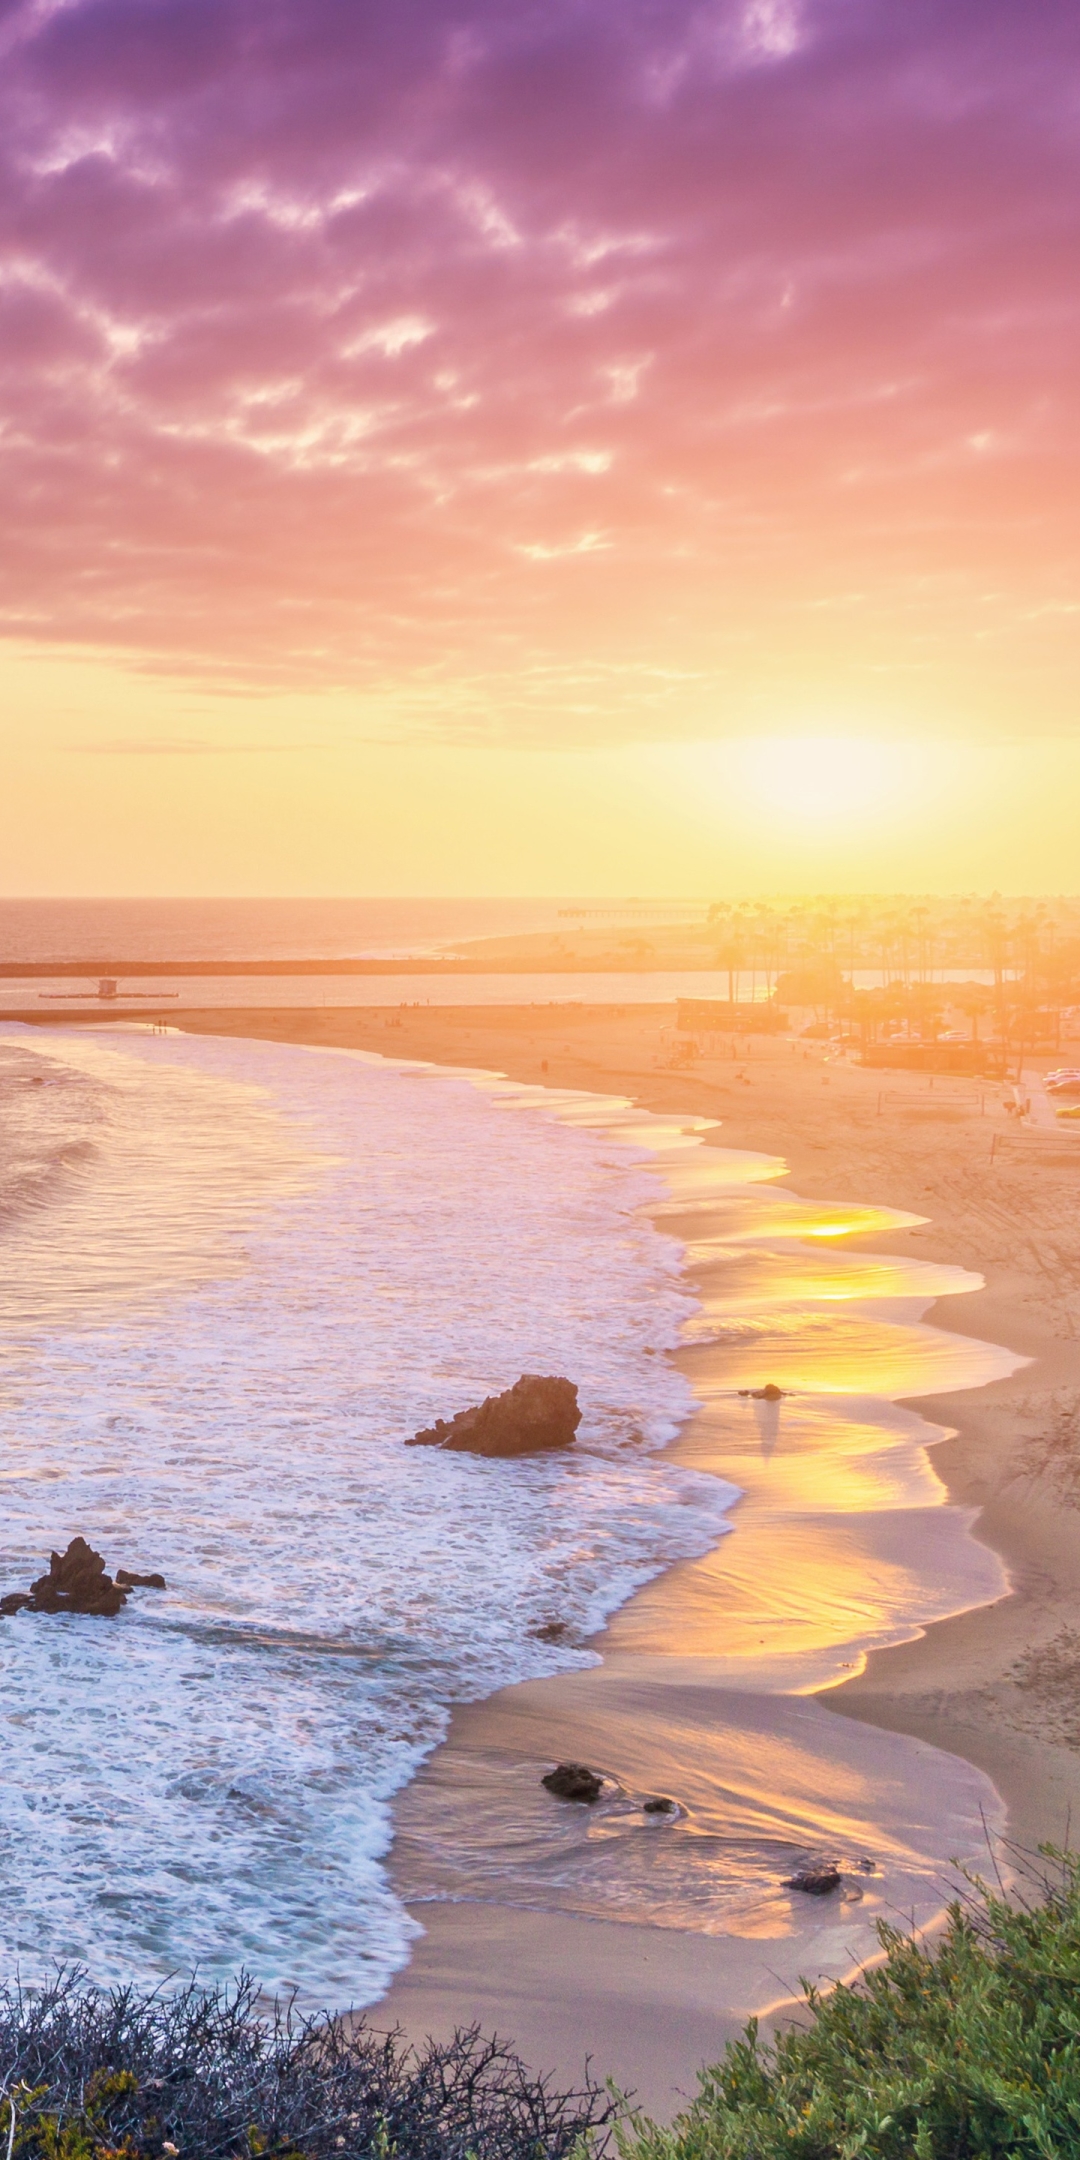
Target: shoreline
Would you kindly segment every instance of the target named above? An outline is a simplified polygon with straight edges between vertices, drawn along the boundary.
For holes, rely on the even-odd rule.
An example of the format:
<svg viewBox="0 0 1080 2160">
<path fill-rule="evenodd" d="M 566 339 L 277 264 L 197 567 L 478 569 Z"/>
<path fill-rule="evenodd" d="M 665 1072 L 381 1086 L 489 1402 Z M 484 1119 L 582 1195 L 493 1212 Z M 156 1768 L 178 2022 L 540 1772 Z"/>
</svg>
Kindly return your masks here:
<svg viewBox="0 0 1080 2160">
<path fill-rule="evenodd" d="M 965 1395 L 918 1396 L 918 1415 L 938 1420 L 950 1436 L 927 1440 L 951 1502 L 970 1511 L 976 1540 L 1009 1561 L 1012 1593 L 929 1625 L 913 1640 L 871 1652 L 863 1672 L 821 1698 L 825 1714 L 874 1732 L 908 1735 L 984 1770 L 1008 1804 L 1010 1834 L 1024 1845 L 1064 1835 L 1069 1808 L 1080 1804 L 1080 1740 L 1059 1702 L 1057 1720 L 1044 1714 L 1070 1658 L 1055 1642 L 1080 1614 L 1080 1571 L 1071 1564 L 1068 1512 L 1069 1435 L 1023 1472 L 1030 1491 L 1017 1503 L 1017 1454 L 1031 1453 L 1026 1427 L 1050 1393 L 1063 1417 L 1079 1380 L 1080 1254 L 1061 1256 L 1062 1204 L 1080 1164 L 1064 1135 L 1010 1130 L 991 1090 L 969 1082 L 930 1083 L 920 1075 L 867 1073 L 841 1064 L 824 1069 L 820 1054 L 753 1039 L 734 1057 L 679 1071 L 668 1063 L 670 1011 L 638 1007 L 630 1016 L 605 1007 L 566 1011 L 442 1008 L 399 1015 L 366 1008 L 316 1012 L 203 1009 L 169 1016 L 185 1030 L 317 1043 L 501 1071 L 520 1081 L 626 1094 L 646 1109 L 720 1117 L 722 1146 L 784 1150 L 790 1179 L 807 1198 L 886 1199 L 932 1219 L 874 1239 L 874 1250 L 982 1266 L 987 1286 L 927 1315 L 954 1335 L 988 1338 L 1034 1360 L 1029 1369 Z M 719 2017 L 714 2006 L 724 1975 L 716 1938 L 477 1904 L 422 1907 L 427 1936 L 380 2010 L 416 2033 L 443 2027 L 451 1993 L 462 2012 L 489 2007 L 534 2063 L 565 2062 L 569 2034 L 582 2054 L 581 2004 L 591 2005 L 594 2029 L 617 2036 L 633 2056 L 632 2082 L 648 2106 L 667 2113 L 743 2017 Z M 991 1132 L 999 1154 L 991 1194 L 972 1207 L 963 1195 L 974 1174 L 984 1188 Z M 1046 1218 L 1057 1231 L 1053 1296 L 1039 1244 Z M 1021 1682 L 1015 1673 L 1017 1647 L 1041 1652 L 1050 1660 Z M 621 2069 L 592 2048 L 600 2073 Z M 515 1942 L 507 1961 L 504 1936 L 508 1911 Z M 523 2015 L 541 1997 L 549 2017 Z M 574 1675 L 531 1685 L 564 1689 Z"/>
<path fill-rule="evenodd" d="M 946 1598 L 965 1608 L 1002 1594 L 1002 1580 L 966 1550 L 970 1522 L 911 1471 L 939 1436 L 915 1409 L 885 1417 L 875 1395 L 861 1446 L 879 1446 L 883 1464 L 854 1469 L 864 1488 L 896 1482 L 891 1498 L 865 1489 L 858 1512 L 836 1515 L 799 1493 L 806 1465 L 794 1457 L 785 1479 L 753 1477 L 756 1433 L 773 1413 L 733 1401 L 732 1352 L 721 1335 L 672 1353 L 694 1387 L 697 1407 L 665 1454 L 739 1486 L 730 1531 L 702 1558 L 673 1565 L 635 1591 L 589 1645 L 603 1661 L 591 1670 L 511 1685 L 479 1703 L 454 1708 L 447 1737 L 397 1801 L 390 1877 L 426 1933 L 372 2017 L 446 2040 L 460 2021 L 500 2027 L 529 2059 L 580 2076 L 583 2037 L 605 2071 L 657 2116 L 670 2114 L 752 2014 L 768 2021 L 797 2009 L 801 1981 L 847 1979 L 877 1954 L 877 1918 L 937 1923 L 953 1859 L 985 1866 L 985 1840 L 1000 1833 L 1002 1812 L 991 1784 L 976 1789 L 952 1753 L 896 1748 L 875 1719 L 863 1720 L 864 1745 L 852 1749 L 829 1715 L 839 1677 L 845 1632 L 882 1624 L 906 1641 L 927 1621 L 927 1605 L 908 1612 L 902 1598 L 927 1599 L 925 1548 L 956 1574 Z M 691 1914 L 659 1901 L 645 1925 L 632 1910 L 609 1917 L 603 1898 L 571 1878 L 536 1877 L 540 1771 L 558 1757 L 589 1761 L 632 1791 L 667 1790 L 721 1849 L 745 1843 L 742 1909 L 708 1905 L 721 1888 L 708 1854 L 698 1860 L 700 1900 Z M 660 1229 L 701 1244 L 734 1198 L 763 1192 L 735 1177 L 723 1195 L 691 1215 L 671 1200 L 652 1213 Z M 510 1789 L 521 1856 L 484 1881 L 483 1811 L 501 1801 Z M 787 1453 L 801 1412 L 819 1425 L 810 1442 L 826 1461 L 853 1408 L 846 1397 L 812 1397 L 785 1413 Z M 783 1872 L 827 1853 L 845 1869 L 843 1890 L 825 1906 L 783 1888 Z M 903 1350 L 955 1362 L 955 1337 L 925 1325 L 920 1309 L 884 1323 Z M 901 1826 L 913 1814 L 929 1869 L 906 1874 Z M 830 1569 L 874 1582 L 866 1604 L 815 1579 Z M 800 1206 L 787 1171 L 764 1189 L 785 1217 Z M 891 1570 L 900 1578 L 901 1609 L 891 1617 L 874 1605 Z M 683 1271 L 708 1310 L 700 1263 L 687 1253 Z M 863 1251 L 881 1243 L 881 1225 L 866 1221 L 856 1241 Z M 592 1823 L 577 1838 L 579 1866 L 589 1869 Z M 980 1345 L 981 1363 L 999 1370 L 1016 1361 Z M 784 1563 L 801 1590 L 792 1647 L 792 1600 Z M 720 1397 L 710 1401 L 710 1367 L 722 1372 Z M 771 1877 L 760 1876 L 761 1842 L 769 1849 Z M 622 1843 L 623 1867 L 634 1870 L 633 1842 Z"/>
<path fill-rule="evenodd" d="M 590 2002 L 592 2029 L 623 2042 L 600 2066 L 636 2086 L 648 2105 L 665 2112 L 693 2085 L 693 2068 L 716 2055 L 745 2014 L 730 1956 L 721 1940 L 629 1925 L 562 1914 L 513 1913 L 514 1954 L 505 1958 L 505 1906 L 423 1905 L 417 1915 L 428 1933 L 376 2012 L 413 2030 L 444 2030 L 463 2015 L 491 2014 L 534 2061 L 567 2063 L 570 2035 L 581 2035 L 581 1999 Z M 620 1023 L 623 1037 L 648 1035 L 648 1041 L 611 1043 L 611 1014 L 591 1010 L 571 1026 L 563 1015 L 523 1014 L 532 1043 L 518 1043 L 504 1013 L 428 1011 L 419 1015 L 375 1015 L 362 1013 L 286 1013 L 234 1015 L 229 1031 L 321 1042 L 455 1065 L 498 1069 L 523 1082 L 627 1093 L 645 1108 L 720 1118 L 719 1144 L 782 1151 L 789 1166 L 784 1184 L 814 1198 L 908 1204 L 914 1214 L 932 1214 L 928 1196 L 867 1185 L 857 1165 L 841 1178 L 835 1149 L 809 1133 L 804 1148 L 790 1126 L 791 1092 L 811 1103 L 810 1085 L 828 1084 L 829 1123 L 834 1123 L 834 1089 L 878 1085 L 856 1069 L 823 1069 L 817 1056 L 792 1056 L 788 1046 L 752 1041 L 738 1067 L 757 1085 L 771 1066 L 783 1099 L 765 1122 L 745 1098 L 732 1118 L 731 1077 L 647 1066 L 641 1053 L 656 1059 L 668 1013 L 636 1013 Z M 963 1746 L 938 1704 L 930 1716 L 921 1703 L 883 1695 L 879 1675 L 895 1657 L 914 1657 L 936 1630 L 957 1629 L 973 1617 L 962 1613 L 958 1620 L 936 1620 L 912 1642 L 871 1653 L 863 1675 L 827 1692 L 825 1709 L 873 1732 L 897 1732 L 974 1764 L 1002 1791 L 1002 1751 Z M 957 1335 L 1003 1337 L 983 1316 L 987 1291 L 931 1306 L 928 1321 Z M 960 1257 L 926 1248 L 950 1243 L 950 1227 L 935 1210 L 937 1222 L 874 1235 L 874 1251 L 919 1252 L 925 1257 Z M 926 1398 L 919 1393 L 918 1418 L 970 1424 L 970 1399 Z M 611 1672 L 621 1620 L 647 1592 L 639 1592 L 605 1632 L 605 1670 Z M 898 1075 L 904 1100 L 922 1096 L 923 1081 Z M 499 1715 L 494 1697 L 455 1722 Z M 194 1025 L 224 1033 L 219 1011 L 207 1011 Z M 937 1463 L 955 1442 L 926 1433 Z M 571 1968 L 576 1980 L 559 2001 L 559 1968 Z M 568 1675 L 535 1686 L 568 1692 Z M 949 1498 L 970 1509 L 970 1495 L 952 1486 Z M 719 2018 L 714 2002 L 733 1998 L 732 2014 Z M 997 1380 L 990 1389 L 1015 1387 L 1015 1380 Z"/>
</svg>

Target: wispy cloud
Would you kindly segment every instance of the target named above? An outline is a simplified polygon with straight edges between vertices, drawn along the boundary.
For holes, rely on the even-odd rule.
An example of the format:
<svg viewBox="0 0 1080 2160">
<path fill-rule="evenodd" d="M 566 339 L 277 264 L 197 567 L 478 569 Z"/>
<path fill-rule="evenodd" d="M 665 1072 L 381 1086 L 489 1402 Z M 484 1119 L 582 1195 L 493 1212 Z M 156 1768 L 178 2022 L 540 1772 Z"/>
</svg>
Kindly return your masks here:
<svg viewBox="0 0 1080 2160">
<path fill-rule="evenodd" d="M 323 746 L 312 741 L 287 743 L 276 741 L 238 743 L 193 737 L 189 738 L 110 738 L 93 741 L 72 742 L 62 746 L 69 754 L 98 757 L 223 757 L 304 753 Z"/>
<path fill-rule="evenodd" d="M 665 0 L 561 0 L 527 11 L 502 0 L 429 0 L 377 11 L 328 1 L 69 0 L 9 15 L 0 84 L 0 622 L 14 636 L 129 653 L 134 665 L 222 683 L 432 690 L 430 727 L 531 735 L 565 726 L 563 708 L 512 694 L 538 657 L 558 675 L 626 663 L 637 686 L 686 669 L 721 727 L 750 679 L 865 684 L 918 667 L 950 709 L 969 717 L 1025 692 L 1035 661 L 1043 710 L 1072 726 L 1076 670 L 1067 611 L 1080 557 L 1080 310 L 1074 280 L 1080 147 L 1074 108 L 1080 24 L 1073 0 Z M 270 755 L 284 746 L 192 739 L 71 745 L 82 756 Z M 579 732 L 616 736 L 651 723 L 647 696 L 598 699 Z M 865 593 L 858 637 L 827 643 L 823 599 Z M 994 682 L 980 674 L 986 592 L 1001 594 Z"/>
</svg>

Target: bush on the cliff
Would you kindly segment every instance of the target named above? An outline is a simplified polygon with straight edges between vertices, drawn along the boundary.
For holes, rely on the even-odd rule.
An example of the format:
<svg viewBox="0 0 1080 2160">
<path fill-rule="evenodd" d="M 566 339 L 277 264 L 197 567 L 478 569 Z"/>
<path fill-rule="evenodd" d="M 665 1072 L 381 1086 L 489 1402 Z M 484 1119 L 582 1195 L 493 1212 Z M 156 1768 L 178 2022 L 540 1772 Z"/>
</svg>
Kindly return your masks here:
<svg viewBox="0 0 1080 2160">
<path fill-rule="evenodd" d="M 510 2050 L 471 2031 L 419 2050 L 337 2019 L 258 2016 L 255 1992 L 246 1980 L 227 1990 L 188 1988 L 170 1996 L 128 1988 L 96 1991 L 78 1974 L 65 1974 L 45 1990 L 0 1990 L 0 2160 L 174 2160 L 351 2160 L 564 2160 L 585 2134 L 610 2120 L 613 2104 L 597 2087 L 565 2095 L 527 2072 Z"/>
<path fill-rule="evenodd" d="M 851 1987 L 807 1993 L 809 2023 L 786 2030 L 770 2046 L 759 2041 L 756 2022 L 701 2079 L 700 2095 L 667 2131 L 642 2122 L 618 2134 L 619 2150 L 637 2160 L 902 2160 L 1076 2160 L 1080 2152 L 1080 1857 L 1047 1854 L 1056 1872 L 1031 1909 L 979 1886 L 977 1897 L 951 1908 L 947 1930 L 930 1948 L 883 1926 L 884 1962 Z"/>
</svg>

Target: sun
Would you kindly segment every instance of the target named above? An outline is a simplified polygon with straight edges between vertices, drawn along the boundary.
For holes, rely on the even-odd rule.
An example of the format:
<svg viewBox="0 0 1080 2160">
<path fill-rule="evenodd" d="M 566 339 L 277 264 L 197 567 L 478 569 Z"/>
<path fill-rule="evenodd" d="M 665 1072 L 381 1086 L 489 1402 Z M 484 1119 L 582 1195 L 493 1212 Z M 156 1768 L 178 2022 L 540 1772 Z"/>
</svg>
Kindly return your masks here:
<svg viewBox="0 0 1080 2160">
<path fill-rule="evenodd" d="M 881 813 L 909 792 L 912 775 L 911 746 L 871 737 L 800 735 L 769 737 L 739 745 L 740 778 L 752 798 L 794 822 L 815 826 L 847 823 L 860 815 Z"/>
</svg>

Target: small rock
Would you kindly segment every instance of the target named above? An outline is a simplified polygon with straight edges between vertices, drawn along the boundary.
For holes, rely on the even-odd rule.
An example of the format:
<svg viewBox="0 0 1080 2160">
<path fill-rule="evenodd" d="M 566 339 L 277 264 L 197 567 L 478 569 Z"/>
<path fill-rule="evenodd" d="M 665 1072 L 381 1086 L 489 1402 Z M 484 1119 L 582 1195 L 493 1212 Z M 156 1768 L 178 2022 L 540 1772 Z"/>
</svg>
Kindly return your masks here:
<svg viewBox="0 0 1080 2160">
<path fill-rule="evenodd" d="M 672 1798 L 665 1796 L 655 1796 L 647 1799 L 642 1804 L 644 1813 L 651 1816 L 668 1816 L 679 1813 L 678 1803 Z"/>
<path fill-rule="evenodd" d="M 115 1578 L 116 1583 L 127 1588 L 144 1587 L 163 1590 L 167 1587 L 164 1577 L 160 1573 L 138 1574 L 118 1567 Z"/>
<path fill-rule="evenodd" d="M 568 1623 L 556 1620 L 541 1624 L 530 1631 L 534 1639 L 544 1642 L 553 1643 L 562 1641 L 566 1638 L 570 1631 Z"/>
<path fill-rule="evenodd" d="M 784 1879 L 784 1886 L 812 1896 L 825 1896 L 836 1890 L 841 1882 L 841 1874 L 837 1868 L 824 1866 L 819 1868 L 808 1868 L 797 1871 L 792 1877 Z"/>
<path fill-rule="evenodd" d="M 0 1615 L 10 1616 L 27 1607 L 31 1606 L 32 1600 L 28 1593 L 17 1592 L 6 1594 L 0 1598 Z"/>
<path fill-rule="evenodd" d="M 768 1383 L 763 1387 L 754 1389 L 744 1388 L 738 1390 L 740 1397 L 771 1402 L 783 1399 L 789 1392 L 772 1383 Z"/>
<path fill-rule="evenodd" d="M 600 1796 L 603 1784 L 602 1776 L 581 1763 L 560 1763 L 553 1771 L 544 1775 L 541 1781 L 544 1787 L 559 1798 L 589 1804 L 594 1803 Z"/>
</svg>

